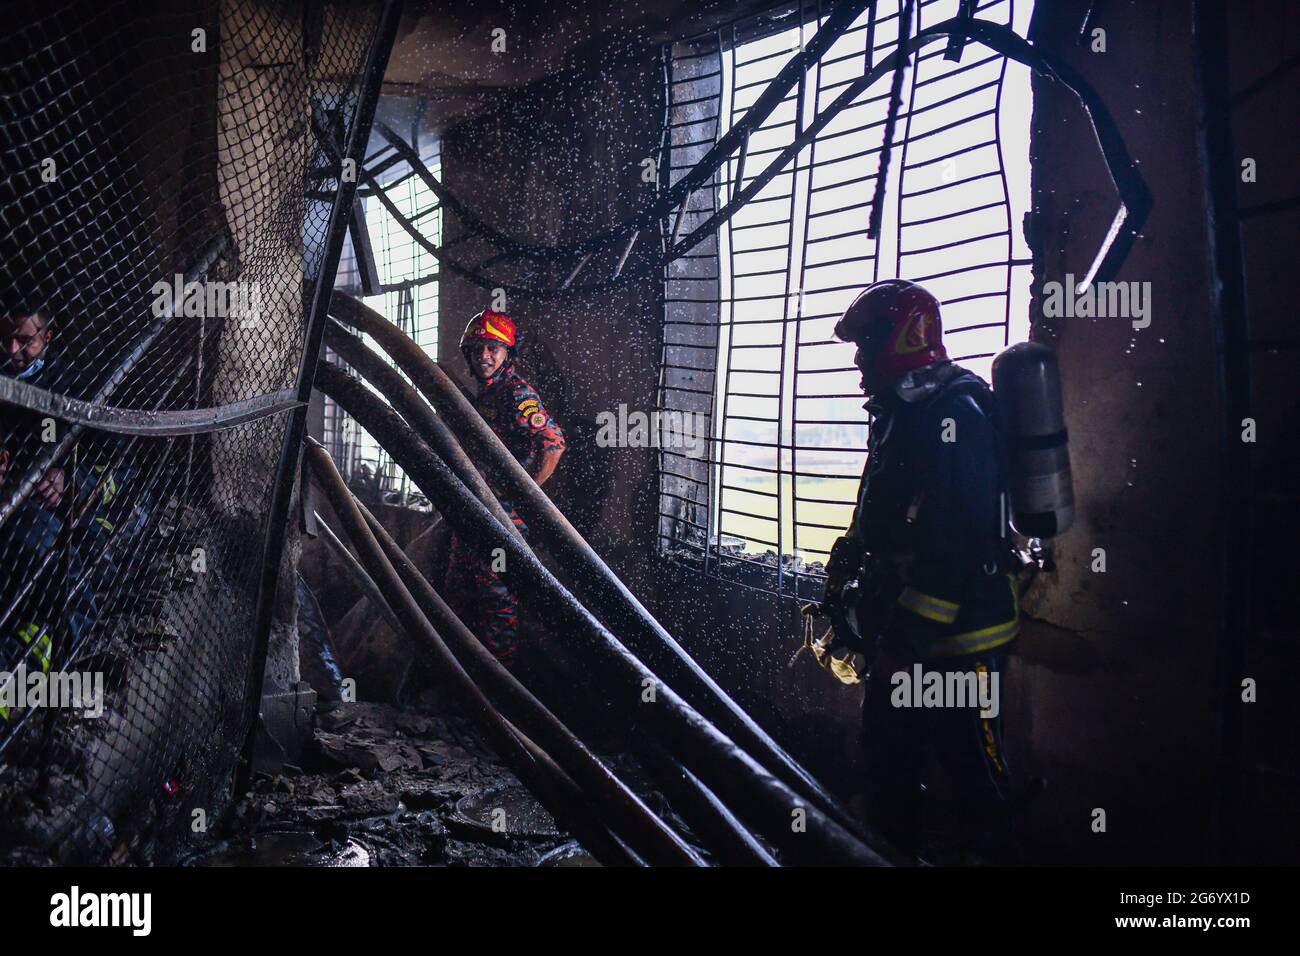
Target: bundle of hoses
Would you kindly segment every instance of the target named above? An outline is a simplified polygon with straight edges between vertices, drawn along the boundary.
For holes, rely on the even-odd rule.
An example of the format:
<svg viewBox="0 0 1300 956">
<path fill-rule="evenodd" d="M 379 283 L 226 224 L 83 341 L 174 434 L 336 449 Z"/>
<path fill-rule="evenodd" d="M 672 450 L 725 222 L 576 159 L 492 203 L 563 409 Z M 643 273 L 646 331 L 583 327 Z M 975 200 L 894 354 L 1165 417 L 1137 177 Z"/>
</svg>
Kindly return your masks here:
<svg viewBox="0 0 1300 956">
<path fill-rule="evenodd" d="M 865 835 L 862 828 L 693 661 L 593 551 L 496 436 L 454 383 L 411 339 L 380 315 L 349 296 L 335 292 L 330 314 L 376 340 L 414 386 L 341 324 L 330 322 L 325 342 L 387 400 L 387 404 L 361 381 L 321 361 L 315 385 L 358 421 L 400 466 L 457 533 L 483 556 L 505 553 L 503 577 L 531 613 L 576 647 L 599 677 L 599 691 L 625 728 L 627 743 L 638 752 L 698 841 L 718 862 L 773 866 L 772 847 L 784 863 L 878 865 L 898 859 L 878 837 Z M 496 751 L 568 829 L 604 863 L 700 865 L 701 856 L 644 804 L 485 649 L 347 490 L 323 449 L 314 445 L 307 455 L 366 570 L 378 586 L 407 635 L 457 694 Z M 488 483 L 506 495 L 528 523 L 533 537 L 580 586 L 583 600 L 562 585 L 521 538 Z"/>
</svg>

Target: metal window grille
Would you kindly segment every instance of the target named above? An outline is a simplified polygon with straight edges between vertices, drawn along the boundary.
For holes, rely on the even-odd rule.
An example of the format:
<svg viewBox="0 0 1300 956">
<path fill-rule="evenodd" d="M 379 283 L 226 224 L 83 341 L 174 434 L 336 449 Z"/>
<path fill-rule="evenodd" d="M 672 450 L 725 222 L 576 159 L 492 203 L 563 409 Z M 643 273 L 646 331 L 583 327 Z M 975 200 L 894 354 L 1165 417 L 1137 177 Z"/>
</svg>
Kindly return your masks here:
<svg viewBox="0 0 1300 956">
<path fill-rule="evenodd" d="M 911 58 L 901 92 L 878 241 L 867 234 L 891 94 L 888 73 L 852 100 L 776 175 L 707 240 L 666 267 L 661 378 L 660 547 L 665 555 L 718 578 L 798 598 L 819 596 L 823 561 L 850 520 L 869 429 L 850 346 L 832 340 L 834 322 L 860 289 L 878 278 L 903 277 L 924 283 L 943 302 L 947 347 L 955 360 L 987 376 L 994 354 L 1028 334 L 1029 253 L 1019 226 L 1029 198 L 1028 133 L 1030 102 L 1028 68 L 972 43 L 951 60 L 942 42 L 921 47 Z M 815 2 L 805 0 L 775 8 L 665 49 L 668 102 L 665 167 L 673 184 L 737 121 L 825 18 Z M 704 188 L 696 189 L 679 220 L 662 224 L 665 236 L 693 229 L 748 183 L 853 81 L 897 48 L 902 2 L 870 4 Z M 992 0 L 968 12 L 1025 33 L 1032 5 L 1025 0 Z M 961 0 L 917 2 L 909 34 L 961 13 Z M 705 454 L 690 449 L 693 428 L 703 431 Z"/>
<path fill-rule="evenodd" d="M 438 357 L 439 275 L 438 260 L 409 233 L 375 197 L 362 195 L 362 205 L 382 293 L 366 297 L 359 281 L 355 250 L 350 248 L 341 267 L 335 287 L 361 297 L 367 305 L 386 316 L 408 334 L 434 359 Z M 331 399 L 324 398 L 324 442 L 348 482 L 371 499 L 421 509 L 428 509 L 428 502 L 381 446 Z M 403 165 L 401 175 L 389 177 L 382 187 L 404 216 L 408 217 L 433 244 L 442 245 L 442 208 L 422 178 Z M 440 175 L 440 143 L 436 139 L 420 143 L 421 159 L 434 176 Z M 388 150 L 380 150 L 367 164 L 373 167 Z M 367 335 L 362 340 L 383 355 Z"/>
</svg>

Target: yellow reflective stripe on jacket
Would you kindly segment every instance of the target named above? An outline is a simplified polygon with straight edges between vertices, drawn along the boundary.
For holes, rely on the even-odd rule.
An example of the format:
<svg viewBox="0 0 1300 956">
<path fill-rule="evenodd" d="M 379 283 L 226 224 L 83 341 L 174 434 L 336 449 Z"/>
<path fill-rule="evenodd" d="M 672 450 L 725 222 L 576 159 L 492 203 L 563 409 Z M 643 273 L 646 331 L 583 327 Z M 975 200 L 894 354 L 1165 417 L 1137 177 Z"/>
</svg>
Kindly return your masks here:
<svg viewBox="0 0 1300 956">
<path fill-rule="evenodd" d="M 940 623 L 951 624 L 956 618 L 961 605 L 906 587 L 896 600 L 900 605 L 926 619 Z"/>
<path fill-rule="evenodd" d="M 49 634 L 33 623 L 16 627 L 16 633 L 23 641 L 25 645 L 31 645 L 35 639 L 37 648 L 33 656 L 40 662 L 43 673 L 50 670 L 50 654 L 52 643 Z M 9 720 L 10 710 L 6 707 L 0 706 L 0 716 L 5 722 Z"/>
<path fill-rule="evenodd" d="M 101 503 L 105 505 L 109 504 L 116 495 L 117 489 L 114 474 L 110 472 L 106 481 L 103 487 Z M 103 465 L 97 465 L 92 468 L 98 474 L 102 474 L 106 470 L 107 466 Z"/>
<path fill-rule="evenodd" d="M 1019 633 L 1019 605 L 1017 591 L 1013 577 L 1008 574 L 1008 582 L 1012 595 L 1013 618 L 1009 621 L 983 628 L 943 637 L 925 649 L 925 657 L 956 656 L 975 653 L 991 649 L 1012 640 Z"/>
<path fill-rule="evenodd" d="M 35 659 L 41 664 L 42 671 L 48 672 L 50 665 L 50 656 L 52 644 L 49 634 L 35 624 L 29 623 L 18 628 L 17 633 L 26 645 L 31 645 L 36 640 L 36 650 L 34 654 Z"/>
<path fill-rule="evenodd" d="M 925 657 L 939 657 L 956 656 L 975 653 L 993 648 L 1009 641 L 1017 635 L 1019 630 L 1018 618 L 1001 624 L 943 638 L 926 647 Z"/>
</svg>

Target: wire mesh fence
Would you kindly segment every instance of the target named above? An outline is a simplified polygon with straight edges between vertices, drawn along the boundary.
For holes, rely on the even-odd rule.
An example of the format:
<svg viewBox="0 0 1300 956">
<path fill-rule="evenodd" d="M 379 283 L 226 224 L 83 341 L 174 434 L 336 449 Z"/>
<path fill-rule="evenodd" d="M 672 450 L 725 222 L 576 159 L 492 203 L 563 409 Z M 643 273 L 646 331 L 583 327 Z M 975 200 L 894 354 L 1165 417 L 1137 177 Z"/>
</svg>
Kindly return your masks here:
<svg viewBox="0 0 1300 956">
<path fill-rule="evenodd" d="M 343 168 L 320 136 L 345 143 L 356 119 L 366 61 L 379 37 L 379 4 L 234 0 L 157 3 L 65 2 L 5 3 L 6 34 L 0 41 L 0 346 L 0 787 L 0 854 L 10 861 L 134 859 L 165 862 L 216 809 L 249 728 L 263 555 L 273 484 L 297 380 L 314 283 L 328 260 L 327 226 Z"/>
</svg>

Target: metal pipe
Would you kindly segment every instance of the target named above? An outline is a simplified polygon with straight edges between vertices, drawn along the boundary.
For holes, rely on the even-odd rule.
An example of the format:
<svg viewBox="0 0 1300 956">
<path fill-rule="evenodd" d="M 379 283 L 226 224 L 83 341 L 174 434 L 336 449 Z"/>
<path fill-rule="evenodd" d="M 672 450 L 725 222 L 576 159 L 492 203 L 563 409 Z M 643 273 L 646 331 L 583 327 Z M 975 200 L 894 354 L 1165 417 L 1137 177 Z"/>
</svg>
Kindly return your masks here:
<svg viewBox="0 0 1300 956">
<path fill-rule="evenodd" d="M 460 664 L 420 609 L 383 553 L 356 505 L 354 498 L 323 447 L 310 438 L 305 441 L 306 460 L 340 520 L 363 565 L 373 578 L 403 626 L 403 633 L 410 637 L 446 684 L 467 714 L 483 733 L 488 743 L 527 787 L 538 796 L 557 819 L 568 820 L 581 840 L 589 818 L 587 807 L 574 808 L 557 798 L 561 791 L 533 758 L 514 730 L 491 704 Z M 600 839 L 587 848 L 596 851 Z M 330 367 L 331 372 L 343 377 L 342 373 Z"/>
<path fill-rule="evenodd" d="M 166 411 L 108 406 L 51 392 L 18 380 L 0 376 L 0 403 L 12 404 L 71 423 L 79 431 L 87 426 L 105 432 L 162 437 L 191 436 L 233 427 L 273 415 L 285 413 L 301 406 L 293 389 L 284 389 L 268 394 L 217 406 Z"/>
<path fill-rule="evenodd" d="M 883 208 L 894 135 L 899 110 L 901 106 L 901 93 L 903 78 L 908 62 L 908 55 L 898 55 L 896 59 L 889 96 L 886 119 L 883 130 L 882 147 L 879 156 L 866 236 L 873 241 L 878 238 L 883 212 Z M 898 23 L 898 51 L 904 51 L 911 31 L 914 8 L 914 0 L 904 0 Z"/>
<path fill-rule="evenodd" d="M 586 252 L 578 261 L 561 286 L 561 290 L 569 288 L 583 268 L 590 259 L 592 254 L 591 252 Z"/>
<path fill-rule="evenodd" d="M 620 257 L 612 278 L 618 278 L 621 274 L 628 258 L 640 234 L 640 230 L 636 230 L 629 239 Z"/>
<path fill-rule="evenodd" d="M 871 0 L 846 0 L 836 5 L 813 37 L 771 80 L 739 121 L 715 143 L 701 160 L 662 194 L 661 198 L 628 222 L 605 230 L 582 241 L 551 246 L 524 242 L 505 235 L 476 216 L 429 172 L 410 145 L 383 123 L 376 124 L 376 128 L 392 147 L 400 153 L 442 203 L 465 223 L 470 234 L 480 236 L 492 244 L 519 254 L 530 253 L 537 259 L 564 260 L 580 253 L 590 253 L 611 245 L 634 230 L 650 228 L 667 216 L 694 191 L 706 183 L 737 148 L 741 139 L 760 127 L 780 104 L 810 64 L 818 60 L 851 26 L 861 12 L 870 5 Z"/>
<path fill-rule="evenodd" d="M 362 593 L 394 632 L 399 635 L 403 633 L 403 626 L 389 605 L 378 585 L 344 543 L 318 512 L 313 512 L 322 537 L 332 553 L 340 560 Z"/>
<path fill-rule="evenodd" d="M 567 773 L 589 794 L 603 823 L 637 849 L 649 862 L 661 865 L 703 865 L 703 861 L 608 768 L 480 642 L 418 570 L 377 519 L 358 500 L 357 505 L 378 543 L 419 606 L 463 665 L 507 717 L 541 741 Z"/>
<path fill-rule="evenodd" d="M 1093 127 L 1106 166 L 1119 194 L 1121 206 L 1115 221 L 1087 271 L 1088 282 L 1108 279 L 1118 269 L 1150 212 L 1151 197 L 1138 168 L 1104 102 L 1084 77 L 1060 59 L 1050 58 L 1007 27 L 978 19 L 967 21 L 958 16 L 919 31 L 905 44 L 897 47 L 862 76 L 845 86 L 830 104 L 745 187 L 738 196 L 702 222 L 664 254 L 665 263 L 685 254 L 715 233 L 717 227 L 758 194 L 819 133 L 878 79 L 897 67 L 899 57 L 907 57 L 936 38 L 961 34 L 1064 85 L 1078 98 Z"/>
<path fill-rule="evenodd" d="M 547 546 L 607 618 L 628 639 L 633 650 L 658 669 L 718 728 L 799 794 L 851 831 L 858 829 L 854 821 L 818 783 L 801 767 L 694 661 L 610 569 L 511 454 L 442 369 L 418 345 L 385 318 L 346 294 L 335 292 L 331 305 L 332 315 L 373 337 L 444 417 L 463 444 L 523 514 L 537 540 Z"/>
<path fill-rule="evenodd" d="M 644 867 L 649 865 L 614 833 L 593 820 L 579 821 L 575 827 L 572 822 L 557 817 L 557 823 L 574 834 L 582 833 L 580 841 L 603 866 Z M 557 803 L 562 806 L 583 806 L 584 798 L 581 789 L 546 752 L 508 720 L 504 720 L 536 763 L 545 770 L 547 786 L 551 788 Z"/>
<path fill-rule="evenodd" d="M 794 861 L 813 864 L 882 865 L 888 861 L 859 838 L 767 770 L 719 730 L 637 658 L 561 584 L 536 555 L 503 530 L 429 446 L 363 384 L 323 362 L 317 372 L 317 386 L 349 412 L 398 463 L 451 524 L 483 556 L 500 547 L 505 553 L 505 579 L 556 632 L 567 634 L 601 665 L 601 689 L 609 691 L 628 719 L 652 730 L 664 745 L 757 830 Z"/>
<path fill-rule="evenodd" d="M 724 865 L 775 867 L 781 865 L 714 793 L 649 735 L 643 733 L 638 735 L 637 752 L 645 758 L 655 778 L 666 791 L 670 803 L 686 820 L 694 832 Z"/>
<path fill-rule="evenodd" d="M 396 370 L 386 363 L 356 336 L 347 331 L 335 320 L 329 320 L 325 332 L 325 343 L 383 394 L 407 421 L 443 458 L 458 476 L 488 508 L 503 527 L 522 539 L 519 531 L 481 474 L 469 458 L 449 428 L 413 387 L 403 380 Z"/>
<path fill-rule="evenodd" d="M 688 193 L 677 211 L 672 229 L 669 247 L 675 245 L 678 240 L 688 205 L 692 195 Z"/>
<path fill-rule="evenodd" d="M 746 133 L 741 142 L 739 153 L 735 169 L 735 177 L 732 184 L 731 195 L 733 201 L 739 192 L 743 183 L 745 167 L 750 139 L 750 135 Z"/>
</svg>

